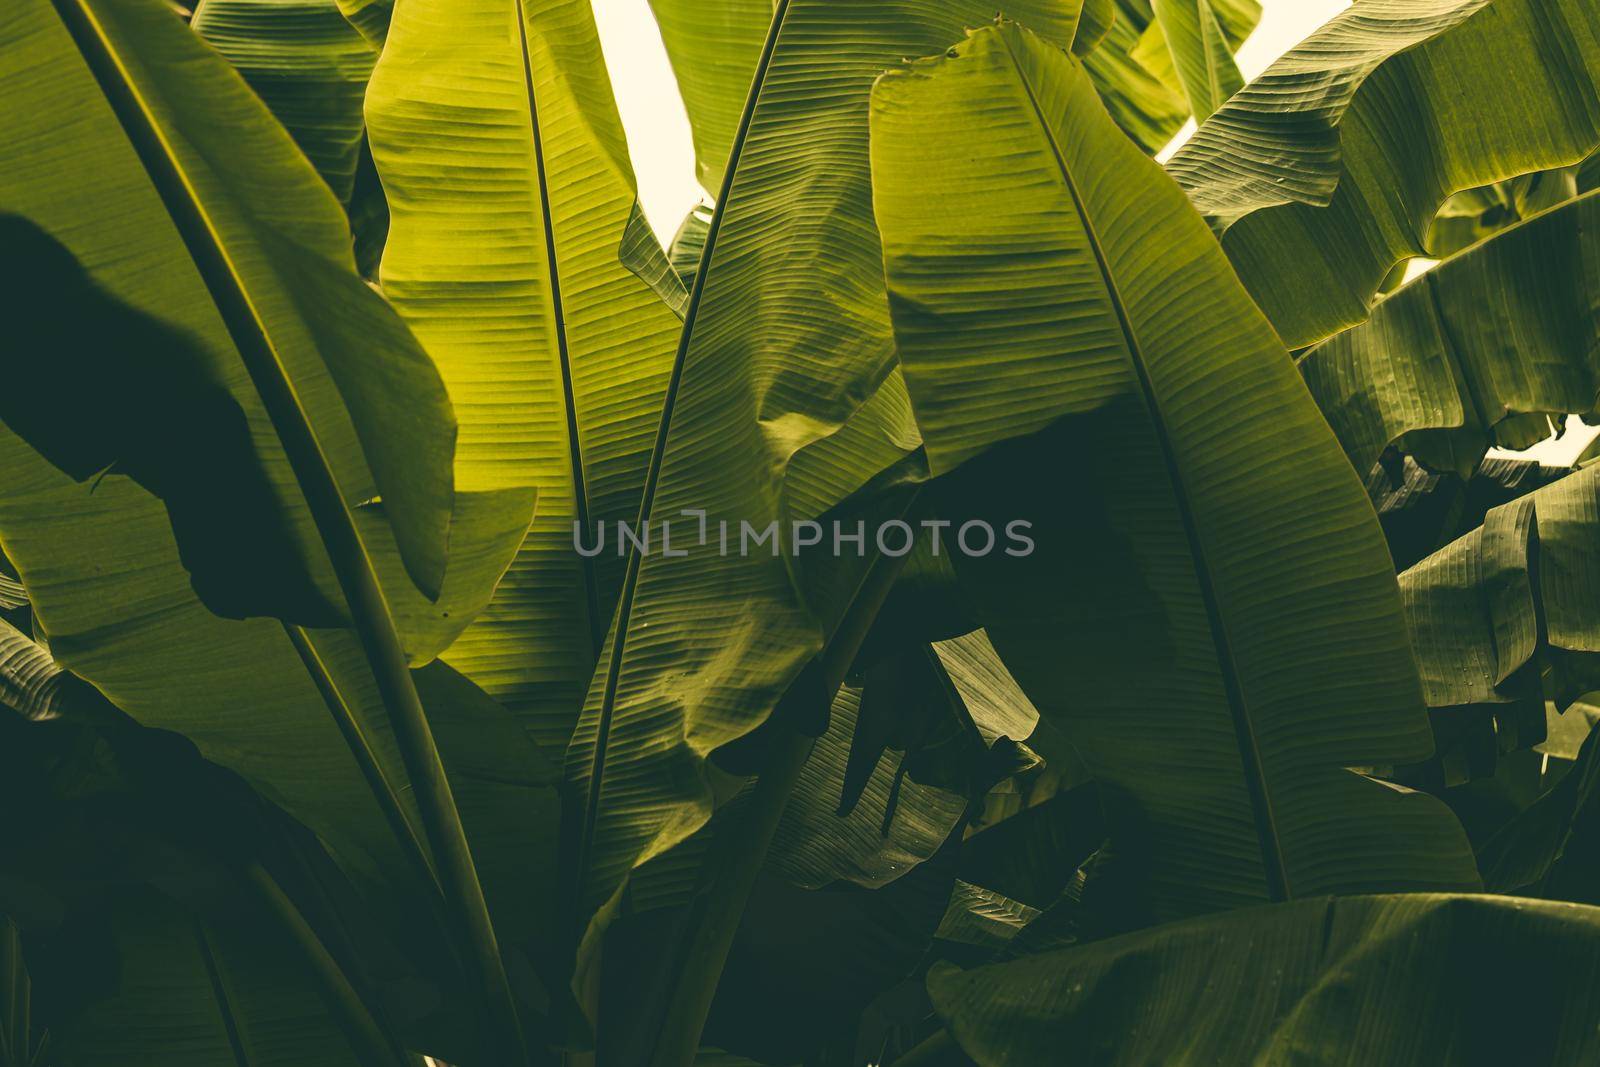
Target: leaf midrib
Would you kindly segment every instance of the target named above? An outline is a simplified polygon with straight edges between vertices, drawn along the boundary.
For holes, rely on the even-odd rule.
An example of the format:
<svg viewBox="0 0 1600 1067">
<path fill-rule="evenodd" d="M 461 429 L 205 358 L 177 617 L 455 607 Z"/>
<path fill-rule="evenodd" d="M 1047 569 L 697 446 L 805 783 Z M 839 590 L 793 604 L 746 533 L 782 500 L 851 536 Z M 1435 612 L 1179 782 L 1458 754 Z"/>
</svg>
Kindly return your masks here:
<svg viewBox="0 0 1600 1067">
<path fill-rule="evenodd" d="M 1142 393 L 1163 458 L 1190 551 L 1235 731 L 1237 744 L 1256 827 L 1270 900 L 1278 902 L 1293 898 L 1254 726 L 1242 689 L 1242 682 L 1211 576 L 1198 526 L 1161 408 L 1125 304 L 1079 190 L 1050 125 L 1004 29 L 996 29 L 1018 83 L 1069 192 L 1121 330 L 1129 360 Z M 1076 69 L 1077 60 L 1067 57 Z"/>
<path fill-rule="evenodd" d="M 723 173 L 721 186 L 708 227 L 687 305 L 642 494 L 638 525 L 642 529 L 651 513 L 669 434 L 672 415 L 714 250 L 728 206 L 736 172 L 756 105 L 791 0 L 777 0 L 769 27 Z M 610 649 L 592 753 L 587 797 L 573 871 L 573 903 L 581 908 L 598 811 L 606 755 L 622 661 L 642 557 L 636 547 L 630 549 L 616 614 L 615 636 Z"/>
<path fill-rule="evenodd" d="M 527 28 L 526 0 L 516 0 L 515 8 L 525 87 L 529 106 L 529 121 L 534 157 L 534 176 L 542 223 L 548 284 L 546 300 L 557 350 L 562 383 L 576 522 L 583 531 L 589 531 L 591 516 L 561 286 L 553 214 L 550 206 L 541 121 Z M 579 565 L 583 576 L 590 642 L 589 661 L 597 660 L 603 645 L 606 619 L 601 612 L 596 558 L 579 553 Z"/>
</svg>

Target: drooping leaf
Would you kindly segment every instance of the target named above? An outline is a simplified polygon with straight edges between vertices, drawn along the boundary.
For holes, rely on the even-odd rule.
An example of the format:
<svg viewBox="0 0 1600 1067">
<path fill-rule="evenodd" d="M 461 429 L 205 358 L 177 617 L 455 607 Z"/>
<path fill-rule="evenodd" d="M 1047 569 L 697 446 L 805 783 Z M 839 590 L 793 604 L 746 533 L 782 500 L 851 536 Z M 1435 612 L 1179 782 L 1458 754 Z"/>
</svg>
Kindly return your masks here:
<svg viewBox="0 0 1600 1067">
<path fill-rule="evenodd" d="M 27 636 L 5 621 L 0 620 L 0 704 L 28 719 L 38 720 L 56 717 L 62 698 L 59 690 L 67 683 L 67 677 L 47 652 Z"/>
<path fill-rule="evenodd" d="M 1152 0 L 1154 13 L 1194 118 L 1202 122 L 1244 85 L 1243 78 L 1234 62 L 1227 38 L 1210 0 Z M 1260 18 L 1258 6 L 1251 21 Z"/>
<path fill-rule="evenodd" d="M 258 782 L 361 866 L 392 847 L 320 696 L 281 626 L 267 621 L 225 622 L 207 611 L 191 587 L 244 581 L 251 602 L 292 594 L 305 538 L 315 536 L 284 454 L 258 445 L 277 439 L 204 279 L 277 294 L 272 328 L 303 347 L 302 362 L 328 352 L 290 310 L 331 302 L 321 322 L 344 340 L 341 359 L 386 358 L 397 372 L 426 381 L 426 359 L 388 309 L 350 272 L 342 221 L 331 195 L 236 75 L 167 13 L 141 4 L 112 3 L 96 26 L 124 28 L 140 46 L 126 49 L 131 71 L 137 50 L 168 48 L 188 58 L 183 68 L 213 80 L 212 93 L 185 89 L 169 116 L 188 151 L 206 146 L 229 181 L 281 181 L 272 198 L 233 200 L 227 182 L 183 187 L 236 213 L 240 242 L 266 241 L 297 265 L 288 276 L 274 273 L 271 260 L 237 250 L 251 274 L 225 272 L 215 245 L 202 259 L 181 237 L 156 189 L 62 23 L 48 3 L 11 6 L 0 42 L 15 57 L 31 47 L 37 63 L 7 62 L 18 95 L 48 90 L 81 118 L 63 127 L 47 108 L 8 111 L 19 160 L 50 149 L 83 162 L 40 181 L 33 170 L 13 166 L 0 181 L 0 203 L 31 217 L 7 216 L 3 251 L 21 285 L 7 287 L 8 319 L 21 338 L 9 361 L 0 538 L 29 583 L 37 622 L 51 637 L 54 656 L 143 723 L 188 732 L 211 755 Z M 501 563 L 474 561 L 473 525 L 457 529 L 458 560 L 438 605 L 429 605 L 400 572 L 386 517 L 405 502 L 404 494 L 355 515 L 383 566 L 392 605 L 420 617 L 409 634 L 462 624 L 443 617 L 453 607 L 465 616 L 486 600 Z M 345 473 L 362 453 L 324 370 L 300 394 L 334 432 Z M 415 448 L 447 457 L 451 431 L 430 442 L 427 418 L 449 411 L 435 374 L 404 440 L 384 442 L 400 462 Z M 282 504 L 296 508 L 296 534 L 273 540 Z M 349 485 L 348 509 L 375 491 L 370 474 Z M 457 575 L 476 579 L 465 600 L 451 588 Z M 504 499 L 460 493 L 462 506 Z M 53 226 L 75 243 L 69 250 L 46 230 Z M 275 225 L 253 236 L 262 211 Z M 308 247 L 285 243 L 302 230 Z"/>
<path fill-rule="evenodd" d="M 1305 900 L 1208 917 L 964 972 L 945 966 L 929 974 L 929 993 L 960 1049 L 982 1066 L 1056 1062 L 1063 1051 L 1103 1064 L 1316 1062 L 1577 1063 L 1600 1054 L 1600 1041 L 1586 1017 L 1600 979 L 1594 940 L 1600 933 L 1600 909 L 1494 897 L 1418 894 Z"/>
<path fill-rule="evenodd" d="M 503 565 L 484 550 L 519 538 L 532 493 L 513 501 L 453 491 L 454 422 L 439 374 L 392 311 L 354 275 L 344 217 L 326 187 L 236 73 L 164 10 L 123 0 L 99 6 L 33 0 L 12 10 L 3 41 L 17 56 L 10 95 L 39 105 L 13 109 L 8 130 L 20 159 L 71 158 L 81 163 L 64 171 L 11 167 L 0 193 L 6 256 L 22 283 L 6 291 L 14 337 L 5 418 L 9 427 L 70 477 L 83 482 L 109 469 L 162 497 L 195 586 L 210 608 L 227 615 L 265 614 L 325 624 L 343 614 L 343 593 L 322 541 L 328 522 L 369 558 L 415 655 L 425 662 L 486 599 Z M 452 536 L 463 560 L 444 589 L 446 551 Z M 55 115 L 82 115 L 63 141 Z M 117 340 L 131 346 L 137 358 L 116 359 Z M 357 506 L 381 496 L 382 508 Z"/>
<path fill-rule="evenodd" d="M 335 0 L 200 0 L 189 25 L 229 60 L 290 134 L 346 209 L 350 209 L 363 136 L 362 97 L 378 52 L 343 17 Z"/>
<path fill-rule="evenodd" d="M 1189 107 L 1175 76 L 1165 77 L 1172 62 L 1149 5 L 1135 0 L 1119 0 L 1116 20 L 1100 45 L 1084 57 L 1084 64 L 1115 122 L 1148 153 L 1155 154 L 1173 138 L 1188 117 Z M 1151 63 L 1140 57 L 1143 52 L 1155 53 L 1163 62 Z"/>
<path fill-rule="evenodd" d="M 1435 258 L 1447 257 L 1495 233 L 1574 197 L 1581 192 L 1577 178 L 1578 167 L 1535 172 L 1452 195 L 1439 209 L 1430 225 L 1425 244 L 1429 255 Z"/>
<path fill-rule="evenodd" d="M 1388 752 L 1396 761 L 1426 757 L 1431 744 L 1387 554 L 1361 487 L 1294 375 L 1293 365 L 1178 188 L 1117 131 L 1077 63 L 1012 23 L 977 31 L 955 51 L 880 80 L 872 107 L 875 198 L 901 360 L 945 514 L 957 523 L 1025 531 L 1002 551 L 953 559 L 1000 656 L 1044 717 L 1070 738 L 1095 778 L 1132 796 L 1147 818 L 1157 913 L 1168 916 L 1334 890 L 1476 884 L 1461 830 L 1438 802 L 1363 779 L 1346 769 Z M 1036 470 L 1068 463 L 1084 476 L 1069 499 L 1038 485 Z M 1295 457 L 1274 475 L 1266 456 Z"/>
<path fill-rule="evenodd" d="M 1481 525 L 1489 511 L 1572 473 L 1573 468 L 1546 465 L 1535 461 L 1485 457 L 1466 480 L 1452 471 L 1432 472 L 1405 456 L 1398 470 L 1392 471 L 1386 460 L 1374 466 L 1367 476 L 1367 490 L 1376 510 L 1397 570 L 1404 570 Z"/>
<path fill-rule="evenodd" d="M 1167 165 L 1200 209 L 1228 225 L 1222 242 L 1242 279 L 1286 343 L 1298 348 L 1365 319 L 1371 297 L 1394 262 L 1424 252 L 1428 223 L 1448 195 L 1530 171 L 1575 164 L 1600 145 L 1599 36 L 1585 0 L 1427 0 L 1423 3 L 1361 0 L 1288 52 L 1210 118 Z"/>
<path fill-rule="evenodd" d="M 1150 0 L 1114 0 L 1115 22 L 1093 50 L 1075 48 L 1117 124 L 1152 155 L 1168 144 L 1190 115 L 1192 109 L 1174 59 L 1173 49 Z M 1206 0 L 1223 38 L 1219 52 L 1212 57 L 1195 50 L 1203 45 L 1199 35 L 1198 6 L 1192 2 L 1180 16 L 1193 32 L 1184 39 L 1184 64 L 1203 76 L 1208 64 L 1219 64 L 1224 52 L 1232 65 L 1231 55 L 1252 32 L 1260 18 L 1260 6 L 1253 0 Z"/>
<path fill-rule="evenodd" d="M 464 489 L 536 484 L 541 494 L 538 516 L 486 614 L 453 643 L 447 659 L 522 718 L 548 750 L 558 754 L 566 744 L 622 580 L 617 521 L 634 521 L 665 388 L 678 319 L 618 258 L 626 235 L 644 220 L 637 207 L 633 176 L 589 4 L 580 0 L 511 0 L 472 7 L 418 0 L 398 9 L 367 95 L 369 136 L 392 219 L 380 273 L 383 290 L 440 367 L 461 427 L 456 472 Z M 471 106 L 476 119 L 463 127 L 460 108 Z"/>
<path fill-rule="evenodd" d="M 1309 388 L 1357 470 L 1368 471 L 1386 447 L 1395 443 L 1432 465 L 1469 473 L 1490 445 L 1522 449 L 1550 435 L 1547 416 L 1595 415 L 1600 369 L 1591 294 L 1600 286 L 1600 245 L 1593 236 L 1600 208 L 1600 192 L 1591 193 L 1511 227 L 1449 259 L 1380 301 L 1367 321 L 1322 342 L 1302 356 L 1300 366 Z"/>
<path fill-rule="evenodd" d="M 929 645 L 913 644 L 903 652 L 882 659 L 866 669 L 857 713 L 853 713 L 838 813 L 849 816 L 868 781 L 875 776 L 887 748 L 901 751 L 896 781 L 907 776 L 920 785 L 940 787 L 976 803 L 1000 780 L 1030 768 L 1039 758 L 1020 743 L 1033 734 L 1039 714 L 1007 672 L 985 634 L 980 630 Z M 894 784 L 883 816 L 886 832 L 893 819 L 900 785 Z"/>
<path fill-rule="evenodd" d="M 383 49 L 394 8 L 394 0 L 336 0 L 337 6 L 348 22 L 353 26 L 377 49 Z"/>
<path fill-rule="evenodd" d="M 874 76 L 906 55 L 945 47 L 966 25 L 993 15 L 975 4 L 907 3 L 840 6 L 812 0 L 780 3 L 744 115 L 686 314 L 674 379 L 640 514 L 656 525 L 674 520 L 673 543 L 689 555 L 631 552 L 617 616 L 568 755 L 567 781 L 588 802 L 579 863 L 586 909 L 611 896 L 631 867 L 681 841 L 709 817 L 713 798 L 703 765 L 705 755 L 759 728 L 838 625 L 873 552 L 805 553 L 792 543 L 789 520 L 817 520 L 915 451 L 917 442 L 899 377 L 884 303 L 881 257 L 871 214 L 864 107 Z M 1063 46 L 1074 37 L 1075 7 L 1031 4 L 1021 12 Z M 735 546 L 746 522 L 758 534 L 782 518 L 774 543 L 718 554 L 718 522 L 727 522 Z M 680 540 L 695 524 L 678 516 L 689 508 L 707 513 L 707 542 Z M 808 690 L 792 702 L 817 714 L 833 694 Z M 815 271 L 825 264 L 829 284 L 815 285 Z M 808 586 L 810 604 L 796 587 L 797 576 Z"/>
<path fill-rule="evenodd" d="M 963 844 L 959 874 L 966 881 L 1038 909 L 1050 906 L 1066 888 L 1074 873 L 1106 839 L 1106 818 L 1101 809 L 1099 787 L 1091 782 L 1072 788 L 969 836 Z"/>
<path fill-rule="evenodd" d="M 1038 910 L 980 886 L 958 880 L 946 911 L 935 936 L 942 941 L 976 950 L 970 955 L 985 956 L 1005 946 L 1030 922 L 1039 914 Z"/>
<path fill-rule="evenodd" d="M 1600 721 L 1600 705 L 1590 700 L 1580 699 L 1567 707 L 1564 711 L 1557 711 L 1553 702 L 1547 705 L 1547 739 L 1536 747 L 1536 751 L 1549 757 L 1551 761 L 1570 763 L 1576 760 L 1580 750 L 1596 723 Z"/>
<path fill-rule="evenodd" d="M 1600 572 L 1600 539 L 1595 528 L 1600 510 L 1600 470 L 1586 468 L 1488 512 L 1482 525 L 1401 574 L 1400 583 L 1427 701 L 1434 708 L 1534 699 L 1541 714 L 1547 697 L 1560 709 L 1594 688 L 1600 666 L 1600 618 L 1593 609 Z"/>
</svg>

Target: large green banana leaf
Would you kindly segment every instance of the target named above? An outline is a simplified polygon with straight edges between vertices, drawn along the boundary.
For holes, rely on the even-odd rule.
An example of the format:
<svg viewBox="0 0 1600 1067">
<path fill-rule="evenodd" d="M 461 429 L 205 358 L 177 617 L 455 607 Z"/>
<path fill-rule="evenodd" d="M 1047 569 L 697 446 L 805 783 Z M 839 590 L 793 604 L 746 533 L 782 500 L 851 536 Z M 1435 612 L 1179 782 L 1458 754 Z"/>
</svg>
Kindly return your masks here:
<svg viewBox="0 0 1600 1067">
<path fill-rule="evenodd" d="M 726 521 L 736 545 L 742 521 L 759 532 L 776 520 L 815 519 L 917 446 L 894 363 L 877 236 L 872 224 L 864 108 L 873 78 L 902 57 L 944 47 L 967 25 L 992 15 L 977 4 L 929 2 L 841 5 L 810 0 L 780 3 L 761 61 L 688 306 L 667 411 L 647 482 L 642 517 L 676 521 L 674 540 L 688 556 L 631 553 L 617 616 L 568 755 L 567 780 L 587 801 L 578 872 L 589 909 L 612 895 L 631 867 L 681 841 L 708 819 L 713 801 L 703 762 L 709 753 L 757 729 L 835 628 L 849 598 L 823 594 L 828 605 L 815 617 L 797 588 L 797 573 L 817 558 L 797 559 L 785 526 L 776 545 L 718 554 L 717 522 Z M 1027 13 L 1058 44 L 1073 40 L 1076 9 L 1043 3 Z M 696 525 L 678 516 L 691 508 L 708 514 L 705 545 L 683 536 Z M 824 560 L 843 575 L 866 565 L 848 555 Z M 806 697 L 817 712 L 832 696 L 819 691 Z"/>
<path fill-rule="evenodd" d="M 1473 886 L 1477 882 L 1460 828 L 1437 801 L 1361 778 L 1349 766 L 1426 757 L 1431 745 L 1388 556 L 1362 489 L 1295 375 L 1293 365 L 1178 187 L 1116 130 L 1079 64 L 1015 24 L 978 30 L 951 52 L 880 80 L 872 103 L 874 192 L 901 361 L 947 518 L 1001 528 L 1026 519 L 1030 540 L 952 559 L 1006 665 L 1046 719 L 1070 736 L 1096 779 L 1131 796 L 1147 820 L 1154 905 L 1164 917 L 1333 890 Z M 1039 483 L 1037 471 L 1073 466 L 1072 495 Z"/>
<path fill-rule="evenodd" d="M 363 133 L 362 97 L 378 52 L 348 23 L 333 0 L 204 0 L 196 6 L 190 26 L 229 60 L 287 130 L 344 206 L 349 207 L 353 193 Z"/>
<path fill-rule="evenodd" d="M 169 12 L 136 0 L 49 3 L 13 4 L 0 39 L 9 52 L 7 96 L 20 102 L 6 117 L 15 160 L 0 185 L 8 257 L 22 281 L 5 295 L 16 332 L 6 422 L 67 475 L 82 481 L 112 468 L 162 497 L 196 587 L 212 609 L 226 615 L 265 614 L 323 624 L 342 615 L 343 595 L 322 542 L 317 520 L 355 527 L 416 661 L 431 659 L 485 601 L 525 525 L 533 494 L 454 494 L 454 421 L 439 373 L 393 312 L 354 275 L 344 217 L 326 187 L 244 83 Z M 113 358 L 112 338 L 137 348 L 139 362 Z M 461 562 L 445 580 L 446 553 L 453 540 Z M 39 168 L 63 160 L 79 161 L 58 173 Z M 47 347 L 62 353 L 50 361 L 33 356 Z"/>
<path fill-rule="evenodd" d="M 1600 145 L 1600 21 L 1588 0 L 1360 0 L 1276 61 L 1209 119 L 1167 165 L 1199 208 L 1227 225 L 1222 244 L 1252 294 L 1289 347 L 1301 347 L 1366 318 L 1369 299 L 1397 260 L 1424 253 L 1429 222 L 1449 195 L 1529 171 L 1576 164 Z"/>
<path fill-rule="evenodd" d="M 1532 217 L 1447 260 L 1377 303 L 1367 321 L 1321 342 L 1299 360 L 1306 383 L 1357 470 L 1367 472 L 1386 448 L 1396 443 L 1434 466 L 1469 474 L 1492 444 L 1521 449 L 1549 436 L 1548 416 L 1595 415 L 1600 391 L 1600 336 L 1592 309 L 1594 292 L 1600 291 L 1600 243 L 1594 235 L 1600 216 L 1599 190 Z"/>
<path fill-rule="evenodd" d="M 530 483 L 540 487 L 539 516 L 487 612 L 452 645 L 448 660 L 500 698 L 557 755 L 567 743 L 622 582 L 616 523 L 636 520 L 645 467 L 658 422 L 679 319 L 618 258 L 625 236 L 643 226 L 627 151 L 589 4 L 583 0 L 514 0 L 475 6 L 416 0 L 397 11 L 366 99 L 369 136 L 391 209 L 391 226 L 380 272 L 384 292 L 440 366 L 461 426 L 456 472 L 462 487 L 492 489 Z M 461 108 L 472 107 L 476 121 L 463 127 Z"/>
<path fill-rule="evenodd" d="M 340 823 L 350 863 L 400 849 L 400 862 L 371 865 L 384 873 L 425 867 L 396 792 L 409 785 L 455 926 L 507 1017 L 511 1010 L 467 843 L 406 660 L 430 660 L 487 600 L 527 527 L 533 491 L 454 492 L 455 422 L 438 372 L 393 311 L 355 275 L 344 217 L 325 184 L 237 74 L 164 7 L 135 0 L 32 1 L 8 7 L 0 31 L 8 100 L 7 129 L 16 162 L 0 180 L 6 254 L 27 284 L 7 287 L 7 315 L 22 343 L 9 352 L 2 538 L 29 588 L 38 624 L 57 641 L 58 657 L 141 721 L 194 732 L 209 754 L 260 782 L 318 830 Z M 201 605 L 227 614 L 276 614 L 292 623 L 350 621 L 356 630 L 309 637 L 292 625 L 222 622 Z M 383 755 L 383 727 L 391 725 L 405 773 Z"/>
<path fill-rule="evenodd" d="M 945 966 L 929 974 L 929 992 L 957 1046 L 982 1067 L 1062 1062 L 1063 1051 L 1097 1064 L 1387 1063 L 1560 1065 L 1588 1062 L 1600 1054 L 1591 1005 L 1600 986 L 1600 908 L 1495 897 L 1427 894 L 1306 900 L 1199 919 L 964 972 Z"/>
</svg>

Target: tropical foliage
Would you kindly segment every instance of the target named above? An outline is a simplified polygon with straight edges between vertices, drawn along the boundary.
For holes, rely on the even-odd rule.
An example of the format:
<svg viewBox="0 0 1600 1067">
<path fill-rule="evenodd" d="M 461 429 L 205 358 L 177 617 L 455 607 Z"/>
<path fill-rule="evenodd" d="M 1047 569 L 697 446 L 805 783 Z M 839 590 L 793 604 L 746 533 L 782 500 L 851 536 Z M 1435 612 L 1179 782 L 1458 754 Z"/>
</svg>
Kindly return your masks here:
<svg viewBox="0 0 1600 1067">
<path fill-rule="evenodd" d="M 973 0 L 650 0 L 690 121 L 704 199 L 663 247 L 646 215 L 589 0 L 199 0 L 12 0 L 0 8 L 0 309 L 0 1065 L 817 1065 L 1596 1062 L 1600 984 L 1600 468 L 1497 456 L 1599 415 L 1600 6 L 1592 0 L 1359 0 L 1248 83 L 1233 56 L 1262 15 L 1255 0 L 1017 0 L 1001 14 Z M 1199 128 L 1162 166 L 1153 158 L 1191 118 Z"/>
</svg>

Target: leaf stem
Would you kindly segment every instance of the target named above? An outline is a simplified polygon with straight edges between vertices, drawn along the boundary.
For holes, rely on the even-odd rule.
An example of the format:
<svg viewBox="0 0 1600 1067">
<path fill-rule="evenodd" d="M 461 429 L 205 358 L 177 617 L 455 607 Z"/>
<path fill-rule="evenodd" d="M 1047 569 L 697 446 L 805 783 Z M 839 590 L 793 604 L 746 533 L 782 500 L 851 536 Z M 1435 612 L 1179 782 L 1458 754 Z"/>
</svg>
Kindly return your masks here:
<svg viewBox="0 0 1600 1067">
<path fill-rule="evenodd" d="M 408 1063 L 408 1053 L 374 1019 L 340 967 L 296 906 L 272 877 L 258 862 L 246 867 L 245 878 L 300 951 L 306 963 L 315 974 L 339 1024 L 362 1067 L 401 1067 Z"/>
</svg>

